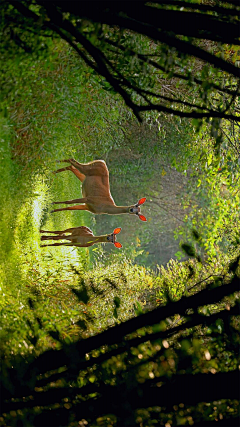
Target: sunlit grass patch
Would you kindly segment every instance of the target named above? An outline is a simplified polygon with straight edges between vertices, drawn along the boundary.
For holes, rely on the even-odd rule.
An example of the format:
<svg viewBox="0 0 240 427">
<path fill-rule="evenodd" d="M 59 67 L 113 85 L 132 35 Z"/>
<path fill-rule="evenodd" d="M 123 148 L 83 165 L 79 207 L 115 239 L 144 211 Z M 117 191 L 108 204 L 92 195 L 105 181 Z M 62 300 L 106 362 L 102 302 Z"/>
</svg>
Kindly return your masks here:
<svg viewBox="0 0 240 427">
<path fill-rule="evenodd" d="M 0 155 L 1 159 L 0 166 L 1 179 L 0 198 L 0 279 L 1 291 L 0 306 L 2 310 L 2 326 L 1 335 L 6 351 L 22 352 L 31 351 L 31 332 L 28 322 L 34 322 L 34 317 L 28 302 L 29 298 L 33 300 L 39 317 L 47 330 L 55 327 L 55 322 L 59 323 L 59 327 L 63 329 L 67 326 L 72 315 L 72 306 L 74 298 L 71 289 L 75 282 L 69 265 L 81 269 L 88 264 L 89 255 L 88 251 L 70 247 L 42 248 L 39 231 L 42 226 L 50 230 L 57 230 L 82 225 L 89 225 L 86 221 L 88 217 L 85 212 L 82 216 L 72 214 L 58 215 L 50 214 L 51 204 L 55 197 L 59 200 L 67 199 L 69 188 L 73 191 L 80 192 L 79 184 L 66 174 L 59 179 L 54 180 L 54 176 L 44 166 L 41 171 L 38 164 L 35 171 L 24 168 L 12 160 L 11 145 L 12 136 L 7 122 L 3 120 L 3 125 L 0 132 L 1 146 Z M 39 341 L 38 352 L 49 344 L 49 339 L 46 339 L 46 332 L 39 331 Z M 55 167 L 53 163 L 53 171 Z"/>
<path fill-rule="evenodd" d="M 22 266 L 22 270 L 26 275 L 28 268 L 28 264 L 33 265 L 36 263 L 41 263 L 40 235 L 39 231 L 42 212 L 46 205 L 48 198 L 48 188 L 43 176 L 38 175 L 34 177 L 34 182 L 30 184 L 31 188 L 30 194 L 19 208 L 16 217 L 14 236 L 15 242 L 18 249 L 24 259 L 24 262 Z"/>
<path fill-rule="evenodd" d="M 41 216 L 39 220 L 40 228 L 49 231 L 63 230 L 71 227 L 88 226 L 90 225 L 91 218 L 91 214 L 85 212 L 67 211 L 52 213 L 49 211 L 55 207 L 51 203 L 54 201 L 62 201 L 81 196 L 81 184 L 77 179 L 68 172 L 65 172 L 58 176 L 51 177 L 51 183 L 48 190 L 49 192 L 48 206 L 46 209 L 47 212 L 41 211 Z M 57 262 L 61 262 L 63 265 L 67 264 L 67 265 L 71 264 L 79 268 L 81 267 L 83 257 L 85 263 L 86 256 L 89 257 L 89 251 L 85 248 L 81 248 L 60 246 L 58 247 L 48 247 L 40 248 L 42 259 L 44 259 L 48 256 Z M 57 164 L 53 162 L 53 171 Z M 49 241 L 49 243 L 54 243 L 53 241 Z M 48 264 L 48 269 L 50 268 L 50 264 Z M 50 170 L 48 174 L 52 174 Z M 64 207 L 66 205 L 60 205 Z M 53 270 L 54 268 L 54 262 L 53 264 Z"/>
<path fill-rule="evenodd" d="M 14 229 L 15 217 L 14 212 L 18 204 L 17 196 L 14 204 L 13 195 L 16 195 L 16 165 L 12 162 L 10 145 L 11 131 L 6 120 L 1 118 L 0 124 L 1 128 L 0 129 L 0 174 L 1 178 L 0 183 L 0 245 L 1 249 L 0 254 L 0 282 L 3 287 L 3 282 L 8 282 L 9 277 L 13 277 L 14 281 L 18 281 L 21 275 L 19 271 L 15 271 L 14 264 L 14 260 L 17 255 L 15 250 L 14 233 Z"/>
</svg>

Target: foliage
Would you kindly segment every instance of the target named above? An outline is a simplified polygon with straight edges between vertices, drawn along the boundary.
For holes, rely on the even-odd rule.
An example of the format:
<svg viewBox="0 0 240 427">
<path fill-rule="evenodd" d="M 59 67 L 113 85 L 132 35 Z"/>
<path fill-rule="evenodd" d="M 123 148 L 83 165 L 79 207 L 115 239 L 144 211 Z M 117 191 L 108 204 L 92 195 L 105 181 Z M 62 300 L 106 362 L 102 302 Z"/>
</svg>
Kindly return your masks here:
<svg viewBox="0 0 240 427">
<path fill-rule="evenodd" d="M 140 2 L 133 12 L 127 3 L 83 3 L 76 14 L 76 2 L 53 2 L 22 0 L 1 3 L 1 32 L 3 41 L 0 51 L 3 66 L 0 72 L 2 124 L 1 135 L 0 241 L 1 311 L 1 377 L 3 384 L 3 412 L 1 424 L 14 426 L 53 425 L 59 426 L 96 425 L 213 425 L 217 419 L 220 425 L 236 425 L 238 408 L 237 360 L 239 323 L 237 306 L 239 283 L 239 86 L 236 78 L 239 38 L 235 31 L 240 9 L 232 2 Z M 142 197 L 148 197 L 144 208 L 148 221 L 144 225 L 134 217 L 93 216 L 84 212 L 50 214 L 52 201 L 79 197 L 80 187 L 76 178 L 67 172 L 56 176 L 51 173 L 56 167 L 54 161 L 72 156 L 83 162 L 99 158 L 106 159 L 110 172 L 111 191 L 117 204 L 133 204 Z M 123 250 L 118 252 L 110 244 L 89 249 L 65 248 L 40 248 L 40 229 L 57 230 L 80 225 L 90 226 L 95 233 L 111 232 L 117 225 L 122 227 Z M 145 24 L 146 31 L 140 31 L 140 25 L 153 22 L 154 35 Z M 188 17 L 196 18 L 199 25 L 192 25 Z M 142 125 L 133 117 L 133 111 L 139 120 L 145 117 Z"/>
<path fill-rule="evenodd" d="M 83 162 L 89 160 L 89 151 L 94 158 L 104 156 L 112 147 L 117 146 L 121 142 L 122 136 L 116 129 L 121 119 L 126 113 L 120 104 L 103 89 L 91 72 L 87 72 L 85 64 L 77 59 L 64 42 L 50 45 L 47 57 L 41 56 L 34 60 L 29 56 L 19 56 L 5 60 L 5 68 L 2 75 L 8 75 L 8 85 L 2 80 L 4 89 L 2 106 L 6 111 L 10 119 L 14 123 L 15 139 L 13 146 L 13 155 L 27 167 L 45 166 L 50 167 L 49 160 L 60 159 L 67 156 L 79 156 Z M 109 122 L 108 117 L 111 111 L 111 118 Z M 104 103 L 104 112 L 101 108 Z"/>
<path fill-rule="evenodd" d="M 199 133 L 194 133 L 191 125 L 187 120 L 179 119 L 174 120 L 164 115 L 148 116 L 148 121 L 151 131 L 145 134 L 141 141 L 136 141 L 136 125 L 128 111 L 106 88 L 103 80 L 74 55 L 64 42 L 45 38 L 43 49 L 32 48 L 30 56 L 19 49 L 18 55 L 4 61 L 5 69 L 3 75 L 8 75 L 8 85 L 3 81 L 5 100 L 2 105 L 6 108 L 15 124 L 16 137 L 13 146 L 13 155 L 23 162 L 27 168 L 38 165 L 42 169 L 42 160 L 46 168 L 50 167 L 49 156 L 57 159 L 68 155 L 86 161 L 98 157 L 106 158 L 112 156 L 113 149 L 118 155 L 123 146 L 139 156 L 133 167 L 131 155 L 129 164 L 126 160 L 126 156 L 109 163 L 112 173 L 111 179 L 123 179 L 122 188 L 128 188 L 128 193 L 137 187 L 134 171 L 140 168 L 145 171 L 141 179 L 146 183 L 151 178 L 151 188 L 141 188 L 151 196 L 151 212 L 150 221 L 159 223 L 159 207 L 161 211 L 162 222 L 172 220 L 170 228 L 178 226 L 185 220 L 186 225 L 182 226 L 176 237 L 190 238 L 189 229 L 199 227 L 206 249 L 216 256 L 216 245 L 222 244 L 226 245 L 226 228 L 230 237 L 238 227 L 238 204 L 234 189 L 238 179 L 238 166 L 236 152 L 234 158 L 235 174 L 225 184 L 225 177 L 219 181 L 219 170 L 223 165 L 225 159 L 230 156 L 232 161 L 231 145 L 224 133 L 228 126 L 227 121 L 219 128 L 220 123 L 213 119 L 209 124 L 195 119 L 195 126 Z M 131 256 L 139 257 L 141 250 L 142 264 L 148 261 L 147 253 L 152 253 L 151 244 L 156 232 L 152 226 L 145 234 L 140 231 L 138 238 L 141 244 L 135 255 L 132 250 Z M 168 196 L 159 195 L 159 183 L 154 178 L 154 171 L 161 170 L 161 181 L 169 187 L 169 178 L 173 184 L 175 193 L 171 202 Z M 174 239 L 164 235 L 165 226 L 157 225 L 161 234 L 158 239 L 158 245 L 169 244 L 170 248 L 175 246 Z M 134 36 L 133 39 L 125 37 L 127 43 L 137 43 L 141 50 L 147 49 L 145 38 Z M 124 203 L 126 190 L 123 195 L 118 185 L 115 191 L 113 182 L 113 189 L 117 203 Z M 221 157 L 216 153 L 214 139 L 224 138 L 225 142 L 221 146 Z M 226 184 L 230 190 L 229 200 L 222 200 L 223 188 Z M 136 72 L 137 66 L 134 62 L 129 68 L 124 60 L 122 65 L 130 75 L 133 68 Z M 168 84 L 172 92 L 177 90 L 176 80 L 170 80 Z M 161 263 L 167 261 L 169 257 L 168 252 L 160 254 Z M 187 93 L 193 98 L 193 92 L 180 87 L 183 98 Z M 178 177 L 169 166 L 171 160 L 171 166 L 184 175 Z M 212 132 L 211 145 L 211 152 L 208 137 L 208 132 Z M 222 169 L 230 173 L 230 162 Z M 155 119 L 159 129 L 159 136 L 155 132 Z M 160 262 L 154 253 L 153 264 Z M 176 193 L 176 178 L 179 182 L 179 188 Z M 230 53 L 227 59 L 236 61 Z M 183 181 L 188 170 L 188 182 Z M 139 79 L 144 73 L 139 68 Z M 151 44 L 149 48 L 151 52 L 155 46 Z M 232 102 L 232 108 L 236 108 L 236 102 Z M 34 44 L 35 37 L 28 39 Z M 144 74 L 148 80 L 149 71 Z M 147 80 L 142 83 L 145 88 L 147 84 Z M 149 147 L 153 153 L 149 157 Z M 129 181 L 132 172 L 134 179 Z M 88 34 L 86 24 L 84 31 Z M 29 88 L 26 94 L 26 84 Z M 138 194 L 132 196 L 137 199 Z M 161 193 L 165 192 L 162 186 Z M 185 215 L 183 207 L 187 210 Z M 126 172 L 128 179 L 126 183 Z"/>
<path fill-rule="evenodd" d="M 239 284 L 239 278 L 236 273 L 240 258 L 236 258 L 234 267 L 228 269 L 228 277 L 218 283 L 210 282 L 207 289 L 190 297 L 166 305 L 122 323 L 99 334 L 71 344 L 63 341 L 57 333 L 50 335 L 61 344 L 61 349 L 49 351 L 34 359 L 23 360 L 19 358 L 4 361 L 2 376 L 5 393 L 3 408 L 5 413 L 2 419 L 4 425 L 34 425 L 76 426 L 80 424 L 109 425 L 167 425 L 198 425 L 198 421 L 207 425 L 212 425 L 212 418 L 226 421 L 224 425 L 237 425 L 238 400 L 237 359 L 235 350 L 239 344 L 239 322 L 235 317 L 239 309 L 237 305 Z M 120 300 L 115 297 L 114 302 L 116 312 L 120 305 Z M 79 296 L 79 301 L 88 304 L 82 292 Z M 84 329 L 84 323 L 79 321 L 79 326 Z M 226 382 L 232 386 L 226 388 Z"/>
<path fill-rule="evenodd" d="M 232 107 L 239 90 L 237 83 L 238 71 L 237 64 L 239 41 L 239 30 L 238 26 L 239 8 L 234 2 L 216 4 L 187 1 L 161 2 L 139 2 L 137 9 L 123 2 L 95 2 L 93 7 L 85 1 L 80 10 L 75 2 L 51 1 L 30 1 L 10 2 L 3 11 L 2 33 L 5 37 L 5 46 L 11 50 L 15 43 L 15 48 L 26 52 L 36 52 L 36 40 L 42 41 L 43 37 L 60 37 L 68 43 L 94 72 L 103 77 L 103 84 L 107 90 L 115 89 L 122 97 L 140 121 L 140 112 L 155 110 L 183 117 L 204 118 L 237 118 Z M 179 94 L 164 91 L 164 83 L 168 79 L 174 79 L 176 86 L 183 86 Z M 230 85 L 230 89 L 222 85 L 224 78 Z M 35 38 L 31 34 L 34 27 Z"/>
<path fill-rule="evenodd" d="M 206 139 L 204 132 L 208 129 L 203 127 L 203 130 L 196 135 L 196 143 L 190 147 L 195 160 L 192 163 L 192 158 L 188 159 L 188 164 L 183 165 L 188 171 L 188 180 L 185 189 L 186 190 L 183 200 L 183 205 L 187 212 L 185 218 L 186 228 L 181 227 L 178 233 L 183 234 L 186 240 L 186 235 L 192 242 L 191 229 L 197 229 L 201 237 L 200 245 L 207 256 L 218 257 L 219 252 L 223 249 L 227 252 L 229 250 L 234 250 L 234 240 L 238 239 L 239 221 L 239 185 L 238 187 L 239 176 L 238 151 L 232 149 L 231 140 L 224 139 L 219 150 L 216 151 L 215 143 L 213 138 Z"/>
</svg>

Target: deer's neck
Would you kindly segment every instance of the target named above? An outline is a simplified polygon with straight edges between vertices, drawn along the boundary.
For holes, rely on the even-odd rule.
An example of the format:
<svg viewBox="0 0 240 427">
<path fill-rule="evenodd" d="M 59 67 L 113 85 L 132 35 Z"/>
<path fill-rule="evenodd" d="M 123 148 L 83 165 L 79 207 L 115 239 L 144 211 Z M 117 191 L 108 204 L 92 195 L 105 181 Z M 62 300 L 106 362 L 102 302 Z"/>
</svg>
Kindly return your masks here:
<svg viewBox="0 0 240 427">
<path fill-rule="evenodd" d="M 119 214 L 124 214 L 129 213 L 129 206 L 124 206 L 109 205 L 106 209 L 106 213 L 113 215 L 116 214 L 116 215 Z"/>
<path fill-rule="evenodd" d="M 90 240 L 94 241 L 94 243 L 104 243 L 109 242 L 107 239 L 108 236 L 107 235 L 103 235 L 101 236 L 92 236 L 94 237 Z"/>
</svg>

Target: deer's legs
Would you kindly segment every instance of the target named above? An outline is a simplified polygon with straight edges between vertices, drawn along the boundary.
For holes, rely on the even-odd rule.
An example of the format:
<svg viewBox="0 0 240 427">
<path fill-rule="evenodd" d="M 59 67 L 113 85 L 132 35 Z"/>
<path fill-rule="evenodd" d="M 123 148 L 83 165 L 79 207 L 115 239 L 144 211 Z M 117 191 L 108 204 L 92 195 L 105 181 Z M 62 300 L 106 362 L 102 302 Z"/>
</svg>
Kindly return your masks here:
<svg viewBox="0 0 240 427">
<path fill-rule="evenodd" d="M 52 244 L 40 245 L 40 247 L 56 246 L 60 246 L 63 245 L 68 246 L 83 247 L 88 247 L 93 245 L 91 244 L 81 244 L 65 243 L 56 243 Z"/>
<path fill-rule="evenodd" d="M 70 228 L 62 231 L 65 233 L 71 233 L 80 228 L 82 227 L 72 227 L 74 228 Z"/>
<path fill-rule="evenodd" d="M 66 204 L 81 203 L 87 203 L 87 198 L 79 198 L 81 199 L 76 199 L 64 201 L 58 202 L 53 202 L 53 204 Z"/>
<path fill-rule="evenodd" d="M 81 230 L 85 231 L 85 230 L 91 233 L 93 232 L 87 227 L 83 226 L 78 226 L 80 227 L 75 227 L 67 229 L 62 232 L 67 233 L 71 233 L 72 236 L 75 233 L 73 232 L 83 231 Z"/>
<path fill-rule="evenodd" d="M 72 243 L 53 243 L 55 244 L 40 245 L 40 247 L 55 246 L 59 246 L 63 245 L 68 246 L 72 246 Z"/>
<path fill-rule="evenodd" d="M 63 171 L 70 170 L 72 170 L 71 166 L 69 166 L 67 167 L 58 169 L 55 171 L 53 171 L 54 174 L 59 173 Z"/>
<path fill-rule="evenodd" d="M 82 226 L 79 227 L 77 227 L 66 229 L 67 230 L 58 231 L 54 231 L 40 230 L 40 233 L 47 233 L 56 234 L 64 236 L 66 235 L 63 233 L 71 233 L 82 228 Z"/>
<path fill-rule="evenodd" d="M 71 170 L 80 181 L 83 182 L 86 177 L 83 173 L 81 173 L 78 169 L 71 165 Z"/>
<path fill-rule="evenodd" d="M 64 234 L 60 234 L 62 235 L 52 236 L 41 236 L 41 240 L 72 240 L 68 238 L 71 236 L 67 236 Z"/>
<path fill-rule="evenodd" d="M 55 173 L 53 174 L 59 173 L 63 171 L 69 170 L 73 172 L 81 182 L 83 182 L 85 178 L 85 175 L 82 173 L 72 165 L 64 168 L 62 168 L 58 169 L 52 173 Z"/>
<path fill-rule="evenodd" d="M 101 176 L 105 175 L 108 176 L 108 170 L 105 161 L 101 160 L 97 160 L 86 164 L 82 164 L 73 159 L 65 159 L 67 160 L 63 160 L 63 162 L 71 163 L 71 165 L 75 167 L 80 173 L 85 175 L 86 176 Z"/>
<path fill-rule="evenodd" d="M 54 212 L 66 210 L 88 210 L 87 206 L 85 205 L 77 205 L 73 206 L 64 208 L 55 209 L 51 211 L 51 213 Z"/>
<path fill-rule="evenodd" d="M 54 231 L 40 230 L 40 233 L 48 233 L 57 234 L 61 234 L 65 232 L 66 231 L 68 230 L 58 231 Z"/>
</svg>

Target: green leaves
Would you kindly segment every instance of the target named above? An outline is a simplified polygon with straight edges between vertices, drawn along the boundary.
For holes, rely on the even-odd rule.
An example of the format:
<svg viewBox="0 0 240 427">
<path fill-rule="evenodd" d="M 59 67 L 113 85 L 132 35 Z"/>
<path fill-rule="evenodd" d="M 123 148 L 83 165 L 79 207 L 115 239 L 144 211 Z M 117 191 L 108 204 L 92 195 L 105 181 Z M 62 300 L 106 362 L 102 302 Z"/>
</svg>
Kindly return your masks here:
<svg viewBox="0 0 240 427">
<path fill-rule="evenodd" d="M 134 305 L 134 309 L 137 316 L 143 314 L 143 310 L 139 302 L 137 300 L 136 303 Z"/>
</svg>

